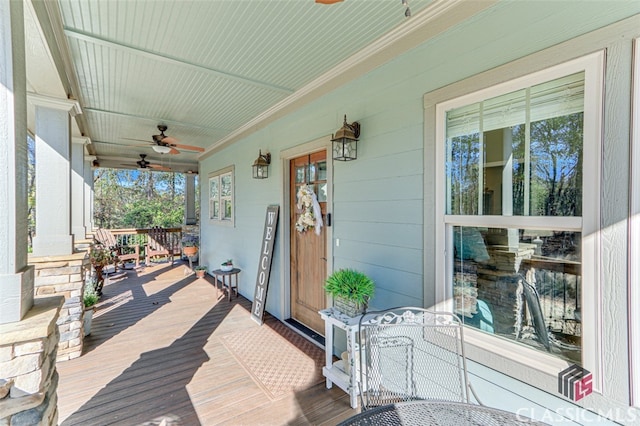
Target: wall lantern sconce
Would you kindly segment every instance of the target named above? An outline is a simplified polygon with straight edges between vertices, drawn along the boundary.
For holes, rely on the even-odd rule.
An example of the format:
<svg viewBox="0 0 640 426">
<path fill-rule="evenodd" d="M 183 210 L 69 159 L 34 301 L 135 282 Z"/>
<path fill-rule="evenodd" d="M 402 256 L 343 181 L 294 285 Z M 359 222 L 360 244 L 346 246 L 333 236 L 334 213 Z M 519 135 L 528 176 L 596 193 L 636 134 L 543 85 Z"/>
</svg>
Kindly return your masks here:
<svg viewBox="0 0 640 426">
<path fill-rule="evenodd" d="M 270 163 L 271 157 L 270 153 L 262 154 L 260 149 L 258 158 L 254 162 L 252 167 L 253 169 L 253 179 L 264 179 L 268 178 L 268 167 Z"/>
<path fill-rule="evenodd" d="M 344 119 L 344 125 L 333 135 L 331 140 L 333 144 L 333 159 L 340 161 L 349 161 L 357 159 L 357 144 L 360 133 L 360 125 L 357 121 L 350 124 L 347 123 L 347 119 L 345 114 Z"/>
</svg>

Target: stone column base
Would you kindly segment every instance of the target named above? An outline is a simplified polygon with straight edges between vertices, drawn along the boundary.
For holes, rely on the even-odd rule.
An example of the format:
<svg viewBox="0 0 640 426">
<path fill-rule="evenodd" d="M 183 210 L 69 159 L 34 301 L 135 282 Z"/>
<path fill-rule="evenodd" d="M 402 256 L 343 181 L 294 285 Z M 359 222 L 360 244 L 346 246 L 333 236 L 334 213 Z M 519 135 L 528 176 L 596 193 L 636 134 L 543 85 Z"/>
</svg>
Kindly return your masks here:
<svg viewBox="0 0 640 426">
<path fill-rule="evenodd" d="M 61 256 L 47 256 L 41 257 L 29 256 L 29 264 L 35 266 L 35 294 L 36 298 L 55 295 L 64 296 L 65 300 L 57 324 L 59 328 L 60 338 L 58 349 L 57 360 L 62 361 L 78 357 L 82 354 L 84 334 L 82 329 L 84 312 L 83 295 L 86 273 L 89 269 L 90 265 L 87 252 L 83 251 L 69 255 Z"/>
<path fill-rule="evenodd" d="M 18 424 L 33 425 L 57 425 L 57 398 L 58 376 L 56 369 L 56 358 L 59 335 L 56 324 L 63 301 L 62 297 L 37 298 L 33 307 L 21 322 L 0 325 L 0 378 L 0 414 L 0 425 Z"/>
</svg>

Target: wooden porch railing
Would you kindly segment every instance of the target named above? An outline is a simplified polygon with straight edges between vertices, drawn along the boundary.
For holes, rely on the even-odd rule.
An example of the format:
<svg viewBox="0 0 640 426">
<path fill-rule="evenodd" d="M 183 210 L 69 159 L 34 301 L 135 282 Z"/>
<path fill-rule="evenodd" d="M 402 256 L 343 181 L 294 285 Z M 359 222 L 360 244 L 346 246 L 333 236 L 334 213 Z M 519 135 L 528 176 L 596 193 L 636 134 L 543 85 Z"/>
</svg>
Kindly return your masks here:
<svg viewBox="0 0 640 426">
<path fill-rule="evenodd" d="M 541 256 L 535 256 L 531 259 L 523 260 L 522 264 L 523 270 L 533 271 L 535 275 L 535 285 L 539 295 L 546 323 L 550 331 L 563 334 L 569 339 L 579 339 L 581 335 L 581 286 L 582 282 L 580 262 L 545 258 Z"/>
<path fill-rule="evenodd" d="M 151 228 L 126 228 L 124 229 L 110 229 L 111 233 L 115 236 L 121 246 L 126 246 L 140 244 L 141 257 L 146 257 L 146 245 L 149 239 L 148 235 Z M 167 243 L 170 249 L 175 253 L 180 253 L 181 248 L 180 246 L 182 238 L 182 227 L 174 227 L 172 228 L 163 228 L 167 235 Z"/>
</svg>

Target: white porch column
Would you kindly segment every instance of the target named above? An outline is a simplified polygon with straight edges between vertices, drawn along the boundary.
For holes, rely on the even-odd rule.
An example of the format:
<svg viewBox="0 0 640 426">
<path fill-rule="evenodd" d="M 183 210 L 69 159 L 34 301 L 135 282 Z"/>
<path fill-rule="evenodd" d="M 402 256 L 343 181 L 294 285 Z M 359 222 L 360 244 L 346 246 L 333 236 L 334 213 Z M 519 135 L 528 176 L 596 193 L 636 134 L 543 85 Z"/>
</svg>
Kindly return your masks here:
<svg viewBox="0 0 640 426">
<path fill-rule="evenodd" d="M 85 207 L 84 172 L 85 163 L 84 158 L 84 147 L 88 140 L 86 137 L 72 137 L 71 154 L 71 231 L 75 241 L 84 240 L 86 237 L 86 231 L 84 223 L 85 218 L 84 211 Z"/>
<path fill-rule="evenodd" d="M 71 117 L 80 112 L 79 104 L 74 101 L 56 99 L 43 96 L 29 94 L 29 100 L 35 104 L 36 126 L 36 234 L 33 240 L 33 255 L 42 256 L 65 255 L 73 253 L 73 237 L 71 233 Z"/>
<path fill-rule="evenodd" d="M 195 205 L 195 174 L 186 174 L 185 185 L 185 225 L 193 225 L 197 224 L 196 212 Z"/>
<path fill-rule="evenodd" d="M 84 218 L 85 234 L 92 232 L 94 228 L 93 218 L 94 186 L 93 160 L 97 158 L 93 156 L 86 156 L 84 159 L 84 210 Z"/>
<path fill-rule="evenodd" d="M 0 211 L 0 324 L 20 321 L 33 306 L 34 294 L 34 277 L 33 268 L 27 265 L 27 124 L 25 52 L 23 2 L 2 0 L 0 4 L 0 203 L 2 207 Z"/>
</svg>

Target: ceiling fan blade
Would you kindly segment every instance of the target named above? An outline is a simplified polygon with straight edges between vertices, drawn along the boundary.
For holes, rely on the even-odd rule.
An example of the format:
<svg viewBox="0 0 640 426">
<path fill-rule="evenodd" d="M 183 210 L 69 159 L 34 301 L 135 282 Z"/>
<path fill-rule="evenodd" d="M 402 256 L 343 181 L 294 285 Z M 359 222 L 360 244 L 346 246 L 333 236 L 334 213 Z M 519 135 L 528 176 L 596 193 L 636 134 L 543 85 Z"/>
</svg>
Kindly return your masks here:
<svg viewBox="0 0 640 426">
<path fill-rule="evenodd" d="M 186 145 L 178 144 L 172 144 L 172 146 L 185 150 L 188 150 L 200 152 L 204 152 L 204 148 L 199 147 L 195 146 Z"/>
<path fill-rule="evenodd" d="M 145 147 L 149 147 L 152 145 L 148 144 L 132 144 L 134 145 L 128 144 L 122 144 L 109 142 L 101 141 L 92 141 L 92 144 L 104 145 L 108 145 L 120 147 L 125 148 Z"/>
<path fill-rule="evenodd" d="M 176 149 L 172 147 L 171 148 L 171 152 L 170 150 L 169 154 L 181 154 L 179 153 L 181 152 Z"/>
<path fill-rule="evenodd" d="M 338 3 L 344 1 L 342 0 L 315 0 L 316 3 L 323 4 L 328 4 L 326 5 Z"/>
<path fill-rule="evenodd" d="M 147 164 L 147 165 L 145 168 L 155 171 L 171 171 L 172 169 L 168 167 L 156 164 Z"/>
<path fill-rule="evenodd" d="M 162 141 L 160 142 L 167 144 L 173 144 L 177 142 L 179 142 L 179 140 L 170 136 L 166 136 L 160 140 Z"/>
<path fill-rule="evenodd" d="M 134 138 L 122 138 L 120 139 L 127 140 L 140 141 L 144 142 L 151 143 L 151 141 L 138 139 Z"/>
</svg>

